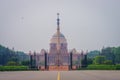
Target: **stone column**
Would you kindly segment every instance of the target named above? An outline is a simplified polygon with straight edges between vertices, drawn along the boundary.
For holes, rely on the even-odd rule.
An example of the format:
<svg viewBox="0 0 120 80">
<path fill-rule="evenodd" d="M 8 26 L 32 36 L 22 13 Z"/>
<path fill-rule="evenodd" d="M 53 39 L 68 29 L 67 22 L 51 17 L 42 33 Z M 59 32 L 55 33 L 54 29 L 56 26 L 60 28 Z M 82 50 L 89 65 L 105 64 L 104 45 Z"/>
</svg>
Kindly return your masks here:
<svg viewBox="0 0 120 80">
<path fill-rule="evenodd" d="M 47 71 L 47 53 L 45 53 L 45 68 Z"/>
<path fill-rule="evenodd" d="M 70 56 L 70 68 L 72 71 L 72 67 L 73 63 L 72 64 L 73 57 L 73 53 L 71 51 Z"/>
</svg>

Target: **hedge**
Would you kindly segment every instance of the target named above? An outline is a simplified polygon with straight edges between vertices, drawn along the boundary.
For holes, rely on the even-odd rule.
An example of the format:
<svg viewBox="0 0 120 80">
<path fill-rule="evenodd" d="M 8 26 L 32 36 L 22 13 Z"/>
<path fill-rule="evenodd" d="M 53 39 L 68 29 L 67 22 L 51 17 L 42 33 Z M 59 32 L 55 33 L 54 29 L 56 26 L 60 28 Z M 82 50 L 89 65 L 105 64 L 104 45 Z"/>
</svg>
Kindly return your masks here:
<svg viewBox="0 0 120 80">
<path fill-rule="evenodd" d="M 120 70 L 120 65 L 87 65 L 89 66 L 85 69 L 92 70 Z"/>
<path fill-rule="evenodd" d="M 117 65 L 116 66 L 116 70 L 120 70 L 120 64 L 119 64 Z"/>
<path fill-rule="evenodd" d="M 0 71 L 20 71 L 29 70 L 29 67 L 27 66 L 0 66 Z"/>
</svg>

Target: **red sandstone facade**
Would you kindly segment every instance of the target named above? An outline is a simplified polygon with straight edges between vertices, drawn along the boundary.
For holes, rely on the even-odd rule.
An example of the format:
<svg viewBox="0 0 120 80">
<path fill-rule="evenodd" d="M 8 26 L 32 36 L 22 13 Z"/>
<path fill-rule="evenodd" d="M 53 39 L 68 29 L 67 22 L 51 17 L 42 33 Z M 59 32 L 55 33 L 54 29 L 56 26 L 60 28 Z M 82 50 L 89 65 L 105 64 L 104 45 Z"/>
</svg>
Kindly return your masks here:
<svg viewBox="0 0 120 80">
<path fill-rule="evenodd" d="M 35 65 L 42 70 L 46 69 L 49 70 L 69 70 L 70 68 L 70 53 L 74 54 L 72 56 L 72 61 L 73 69 L 76 69 L 77 66 L 81 66 L 81 61 L 84 57 L 83 51 L 79 52 L 78 52 L 74 49 L 72 49 L 72 50 L 68 52 L 67 43 L 67 41 L 64 35 L 60 32 L 59 21 L 59 15 L 58 13 L 57 24 L 57 31 L 52 37 L 50 41 L 50 47 L 49 51 L 47 51 L 43 49 L 41 50 L 40 54 L 36 53 L 33 53 L 36 55 L 33 55 L 35 61 L 36 61 Z M 45 53 L 47 53 L 46 62 L 45 64 Z M 47 67 L 45 68 L 44 66 L 46 65 Z"/>
</svg>

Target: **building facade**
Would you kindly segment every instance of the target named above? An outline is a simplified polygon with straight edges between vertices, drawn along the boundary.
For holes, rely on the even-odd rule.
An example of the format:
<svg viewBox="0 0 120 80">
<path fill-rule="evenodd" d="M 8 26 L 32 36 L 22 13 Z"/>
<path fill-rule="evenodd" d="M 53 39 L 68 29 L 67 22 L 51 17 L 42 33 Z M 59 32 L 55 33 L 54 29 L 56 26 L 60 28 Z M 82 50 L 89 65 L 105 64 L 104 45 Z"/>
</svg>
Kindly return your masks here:
<svg viewBox="0 0 120 80">
<path fill-rule="evenodd" d="M 84 51 L 78 52 L 77 53 L 76 49 L 72 49 L 71 51 L 68 51 L 68 45 L 67 41 L 65 37 L 60 31 L 60 25 L 59 12 L 57 15 L 57 29 L 55 34 L 53 34 L 52 38 L 50 40 L 50 44 L 49 44 L 50 46 L 49 51 L 47 51 L 43 49 L 42 49 L 40 53 L 33 52 L 33 53 L 30 52 L 32 63 L 31 61 L 31 66 L 34 65 L 40 69 L 55 70 L 57 70 L 59 68 L 60 70 L 64 70 L 75 69 L 73 68 L 77 69 L 75 68 L 80 67 L 82 66 L 81 62 L 85 57 L 86 53 L 82 52 Z M 73 55 L 70 55 L 71 54 Z"/>
</svg>

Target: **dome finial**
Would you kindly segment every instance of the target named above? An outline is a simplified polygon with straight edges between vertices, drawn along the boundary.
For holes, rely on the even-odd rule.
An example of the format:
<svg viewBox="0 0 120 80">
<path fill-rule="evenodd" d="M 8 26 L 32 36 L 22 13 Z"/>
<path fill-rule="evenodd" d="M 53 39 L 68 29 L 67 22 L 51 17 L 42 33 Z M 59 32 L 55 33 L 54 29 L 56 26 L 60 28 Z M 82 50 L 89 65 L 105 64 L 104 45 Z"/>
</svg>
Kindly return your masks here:
<svg viewBox="0 0 120 80">
<path fill-rule="evenodd" d="M 60 21 L 59 17 L 59 13 L 57 13 L 57 27 L 59 27 L 60 22 L 58 21 Z"/>
<path fill-rule="evenodd" d="M 57 13 L 57 17 L 59 20 L 59 13 Z"/>
</svg>

